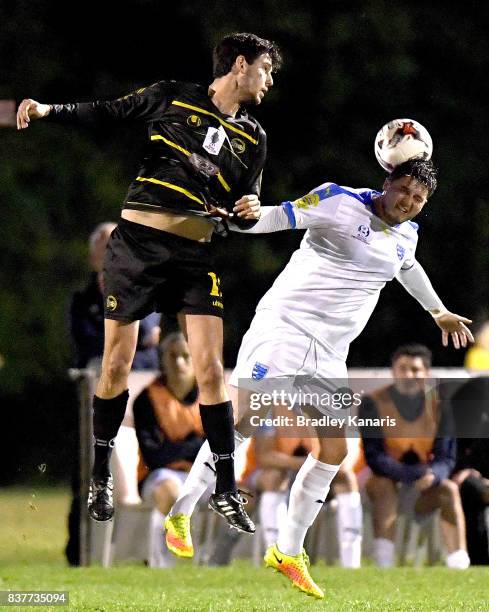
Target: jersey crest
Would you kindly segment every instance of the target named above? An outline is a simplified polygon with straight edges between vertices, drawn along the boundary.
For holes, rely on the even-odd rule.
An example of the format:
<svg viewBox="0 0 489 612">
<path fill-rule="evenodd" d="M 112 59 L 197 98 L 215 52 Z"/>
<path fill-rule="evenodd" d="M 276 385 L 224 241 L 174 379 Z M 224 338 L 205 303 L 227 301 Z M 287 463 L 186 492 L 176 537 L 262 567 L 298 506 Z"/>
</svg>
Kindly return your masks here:
<svg viewBox="0 0 489 612">
<path fill-rule="evenodd" d="M 268 372 L 269 370 L 269 366 L 256 362 L 252 370 L 252 378 L 255 380 L 260 380 L 264 378 Z"/>
</svg>

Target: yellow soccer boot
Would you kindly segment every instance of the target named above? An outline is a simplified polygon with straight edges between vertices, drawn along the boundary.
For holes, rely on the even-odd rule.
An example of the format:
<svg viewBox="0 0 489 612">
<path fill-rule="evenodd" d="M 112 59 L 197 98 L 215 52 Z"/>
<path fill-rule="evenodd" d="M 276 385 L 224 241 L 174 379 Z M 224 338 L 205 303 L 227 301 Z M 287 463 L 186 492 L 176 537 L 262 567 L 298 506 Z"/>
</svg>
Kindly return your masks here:
<svg viewBox="0 0 489 612">
<path fill-rule="evenodd" d="M 285 555 L 279 551 L 276 544 L 268 548 L 265 554 L 264 559 L 266 567 L 270 567 L 284 574 L 292 583 L 292 585 L 308 595 L 321 599 L 324 598 L 324 593 L 318 585 L 314 581 L 309 573 L 308 566 L 310 565 L 308 557 L 304 549 L 299 555 L 295 556 Z"/>
<path fill-rule="evenodd" d="M 178 557 L 187 558 L 192 558 L 194 555 L 190 526 L 190 515 L 180 514 L 168 515 L 165 520 L 165 528 L 166 532 L 165 537 L 167 546 L 170 551 Z"/>
</svg>

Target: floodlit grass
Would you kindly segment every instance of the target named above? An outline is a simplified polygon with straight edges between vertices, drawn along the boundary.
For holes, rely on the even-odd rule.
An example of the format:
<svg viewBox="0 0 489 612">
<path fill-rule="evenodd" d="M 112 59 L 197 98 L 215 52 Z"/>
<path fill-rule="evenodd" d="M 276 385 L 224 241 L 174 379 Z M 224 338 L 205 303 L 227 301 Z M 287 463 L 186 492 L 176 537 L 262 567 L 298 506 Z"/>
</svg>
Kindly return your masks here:
<svg viewBox="0 0 489 612">
<path fill-rule="evenodd" d="M 318 565 L 312 568 L 313 576 L 326 591 L 326 599 L 322 601 L 313 600 L 290 588 L 286 579 L 270 570 L 254 567 L 242 561 L 222 569 L 198 567 L 186 562 L 171 570 L 157 570 L 135 565 L 104 569 L 97 567 L 72 569 L 65 567 L 62 552 L 66 533 L 65 520 L 69 499 L 66 490 L 49 490 L 12 489 L 0 491 L 0 589 L 39 590 L 67 590 L 70 594 L 70 610 L 139 610 L 216 611 L 309 610 L 313 609 L 375 611 L 487 610 L 489 606 L 489 569 L 473 568 L 465 572 L 452 571 L 441 567 L 420 569 L 400 568 L 384 571 L 371 567 L 355 571 L 350 571 Z M 52 610 L 62 610 L 67 608 L 57 607 Z"/>
</svg>

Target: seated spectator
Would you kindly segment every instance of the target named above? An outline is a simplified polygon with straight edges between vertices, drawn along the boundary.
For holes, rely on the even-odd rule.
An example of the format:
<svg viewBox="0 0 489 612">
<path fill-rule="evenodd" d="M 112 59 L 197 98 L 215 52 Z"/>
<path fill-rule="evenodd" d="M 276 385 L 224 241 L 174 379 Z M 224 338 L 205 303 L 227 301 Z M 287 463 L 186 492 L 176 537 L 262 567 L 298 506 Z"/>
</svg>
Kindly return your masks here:
<svg viewBox="0 0 489 612">
<path fill-rule="evenodd" d="M 467 548 L 472 565 L 489 565 L 489 538 L 487 517 L 489 510 L 489 377 L 480 377 L 470 379 L 461 386 L 452 397 L 452 404 L 457 430 L 466 434 L 481 437 L 459 438 L 457 445 L 457 465 L 452 479 L 460 488 L 462 503 L 465 515 L 467 532 Z"/>
<path fill-rule="evenodd" d="M 374 419 L 395 419 L 396 426 L 362 427 L 361 432 L 366 462 L 373 473 L 366 486 L 367 493 L 372 503 L 374 530 L 374 557 L 379 567 L 391 567 L 394 563 L 394 543 L 398 504 L 413 515 L 418 520 L 439 508 L 441 512 L 441 528 L 447 555 L 446 563 L 449 568 L 466 569 L 470 563 L 466 548 L 465 521 L 458 487 L 449 477 L 455 465 L 456 440 L 446 435 L 450 414 L 446 404 L 442 406 L 436 394 L 428 391 L 426 382 L 431 364 L 431 352 L 425 346 L 413 344 L 400 347 L 392 356 L 392 369 L 394 384 L 380 389 L 365 397 L 360 408 L 360 417 Z"/>
<path fill-rule="evenodd" d="M 179 495 L 180 488 L 203 442 L 203 432 L 199 414 L 198 395 L 194 370 L 187 344 L 181 332 L 175 332 L 165 337 L 160 346 L 161 376 L 153 382 L 136 398 L 133 408 L 136 433 L 140 449 L 140 460 L 138 470 L 138 478 L 140 485 L 140 493 L 143 500 L 157 508 L 162 515 L 166 515 Z M 161 549 L 167 551 L 164 543 L 162 522 L 161 527 Z"/>
<path fill-rule="evenodd" d="M 482 324 L 474 335 L 475 339 L 474 345 L 469 348 L 465 356 L 464 367 L 469 370 L 480 371 L 489 371 L 489 321 L 487 321 Z"/>
</svg>

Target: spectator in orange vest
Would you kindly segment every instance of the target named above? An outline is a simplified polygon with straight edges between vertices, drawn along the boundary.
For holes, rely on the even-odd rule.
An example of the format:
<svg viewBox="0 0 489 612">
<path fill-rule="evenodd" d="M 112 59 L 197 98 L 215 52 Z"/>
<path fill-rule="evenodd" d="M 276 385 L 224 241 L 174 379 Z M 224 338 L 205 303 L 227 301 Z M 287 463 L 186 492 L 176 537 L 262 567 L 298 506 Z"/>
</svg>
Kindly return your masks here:
<svg viewBox="0 0 489 612">
<path fill-rule="evenodd" d="M 439 508 L 441 512 L 441 529 L 447 553 L 446 566 L 458 569 L 466 569 L 470 563 L 466 547 L 465 521 L 458 487 L 449 477 L 455 466 L 456 454 L 456 440 L 448 435 L 450 415 L 447 405 L 442 405 L 434 391 L 429 389 L 428 380 L 431 363 L 431 352 L 425 346 L 415 344 L 399 347 L 392 357 L 393 384 L 376 391 L 364 398 L 360 411 L 360 418 L 381 419 L 361 428 L 365 459 L 373 474 L 367 483 L 366 489 L 373 506 L 374 538 L 374 557 L 380 567 L 391 567 L 394 563 L 394 548 L 395 528 L 399 503 L 418 520 Z"/>
<path fill-rule="evenodd" d="M 181 484 L 184 482 L 203 441 L 203 431 L 199 413 L 198 394 L 194 370 L 187 343 L 181 332 L 174 332 L 165 337 L 160 346 L 161 376 L 144 389 L 136 399 L 133 406 L 135 427 L 140 449 L 140 459 L 138 469 L 138 477 L 140 493 L 143 501 L 153 504 L 164 517 L 179 495 Z M 166 550 L 163 539 L 163 522 L 161 528 L 161 549 Z"/>
</svg>

